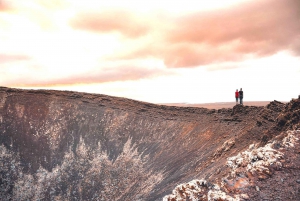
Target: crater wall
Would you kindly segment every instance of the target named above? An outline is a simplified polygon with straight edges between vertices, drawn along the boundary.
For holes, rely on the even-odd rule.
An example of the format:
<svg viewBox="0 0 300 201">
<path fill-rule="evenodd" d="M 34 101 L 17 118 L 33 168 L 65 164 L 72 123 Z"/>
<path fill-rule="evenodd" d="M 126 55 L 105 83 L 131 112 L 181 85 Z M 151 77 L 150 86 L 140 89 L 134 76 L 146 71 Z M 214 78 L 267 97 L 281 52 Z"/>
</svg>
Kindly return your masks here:
<svg viewBox="0 0 300 201">
<path fill-rule="evenodd" d="M 230 109 L 211 110 L 204 108 L 181 107 L 158 105 L 110 96 L 66 91 L 40 90 L 24 90 L 0 87 L 0 161 L 1 165 L 0 192 L 0 200 L 36 200 L 40 199 L 51 200 L 160 200 L 179 184 L 198 178 L 213 179 L 217 174 L 221 175 L 225 166 L 226 158 L 248 148 L 251 143 L 265 143 L 287 125 L 288 117 L 283 116 L 278 120 L 279 116 L 286 106 L 276 100 L 265 107 L 244 106 L 238 105 Z M 284 125 L 278 128 L 278 121 Z"/>
</svg>

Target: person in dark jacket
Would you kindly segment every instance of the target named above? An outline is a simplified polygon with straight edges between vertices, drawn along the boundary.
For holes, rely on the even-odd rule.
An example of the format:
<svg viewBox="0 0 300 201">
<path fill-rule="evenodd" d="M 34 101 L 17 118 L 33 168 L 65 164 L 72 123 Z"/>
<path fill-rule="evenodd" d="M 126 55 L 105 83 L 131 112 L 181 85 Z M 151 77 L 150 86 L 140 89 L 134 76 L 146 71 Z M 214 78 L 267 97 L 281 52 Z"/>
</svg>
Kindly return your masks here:
<svg viewBox="0 0 300 201">
<path fill-rule="evenodd" d="M 235 96 L 236 100 L 236 104 L 238 104 L 239 93 L 238 89 L 236 89 Z"/>
<path fill-rule="evenodd" d="M 243 93 L 242 88 L 240 88 L 239 95 L 240 100 L 240 104 L 244 105 L 243 104 Z"/>
</svg>

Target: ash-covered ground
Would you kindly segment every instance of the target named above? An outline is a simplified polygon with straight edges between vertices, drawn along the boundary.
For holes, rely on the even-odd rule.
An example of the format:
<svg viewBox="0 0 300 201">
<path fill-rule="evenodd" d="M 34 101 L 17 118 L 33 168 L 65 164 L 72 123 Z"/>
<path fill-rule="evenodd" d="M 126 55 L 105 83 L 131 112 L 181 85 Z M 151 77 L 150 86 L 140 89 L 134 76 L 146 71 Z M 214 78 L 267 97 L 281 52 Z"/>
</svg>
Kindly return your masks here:
<svg viewBox="0 0 300 201">
<path fill-rule="evenodd" d="M 274 100 L 265 106 L 244 106 L 238 105 L 231 108 L 217 110 L 202 108 L 158 105 L 104 95 L 52 90 L 22 90 L 1 87 L 0 95 L 0 200 L 161 200 L 299 200 L 299 168 L 299 157 L 300 99 L 295 99 L 285 104 Z"/>
</svg>

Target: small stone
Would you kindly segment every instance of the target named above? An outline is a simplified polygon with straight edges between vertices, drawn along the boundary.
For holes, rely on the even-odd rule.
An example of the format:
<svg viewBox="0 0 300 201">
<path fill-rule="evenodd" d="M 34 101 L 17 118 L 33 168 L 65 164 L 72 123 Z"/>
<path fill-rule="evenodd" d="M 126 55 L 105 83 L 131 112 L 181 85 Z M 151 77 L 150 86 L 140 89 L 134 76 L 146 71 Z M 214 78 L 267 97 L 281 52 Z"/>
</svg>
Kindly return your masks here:
<svg viewBox="0 0 300 201">
<path fill-rule="evenodd" d="M 240 194 L 241 198 L 248 200 L 249 198 L 250 197 L 246 194 L 241 194 L 241 196 Z"/>
<path fill-rule="evenodd" d="M 281 177 L 281 182 L 283 182 L 283 179 Z"/>
<path fill-rule="evenodd" d="M 300 184 L 300 180 L 296 180 L 296 182 Z"/>
<path fill-rule="evenodd" d="M 254 187 L 256 188 L 256 191 L 260 191 L 259 187 L 258 186 Z"/>
</svg>

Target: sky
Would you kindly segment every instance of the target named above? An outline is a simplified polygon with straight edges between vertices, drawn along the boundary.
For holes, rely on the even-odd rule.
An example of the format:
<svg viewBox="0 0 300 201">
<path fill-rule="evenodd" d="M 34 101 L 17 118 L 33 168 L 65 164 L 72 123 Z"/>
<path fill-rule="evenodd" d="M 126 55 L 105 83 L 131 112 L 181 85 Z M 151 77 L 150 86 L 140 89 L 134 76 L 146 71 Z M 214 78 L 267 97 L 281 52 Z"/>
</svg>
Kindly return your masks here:
<svg viewBox="0 0 300 201">
<path fill-rule="evenodd" d="M 39 0 L 0 0 L 0 86 L 29 89 L 46 89 L 67 90 L 110 95 L 154 103 L 203 103 L 235 101 L 234 90 L 242 88 L 244 92 L 244 101 L 289 101 L 300 94 L 300 0 L 216 0 L 204 1 L 186 0 L 168 1 L 112 0 L 108 1 L 90 0 L 53 0 L 49 1 Z"/>
</svg>

